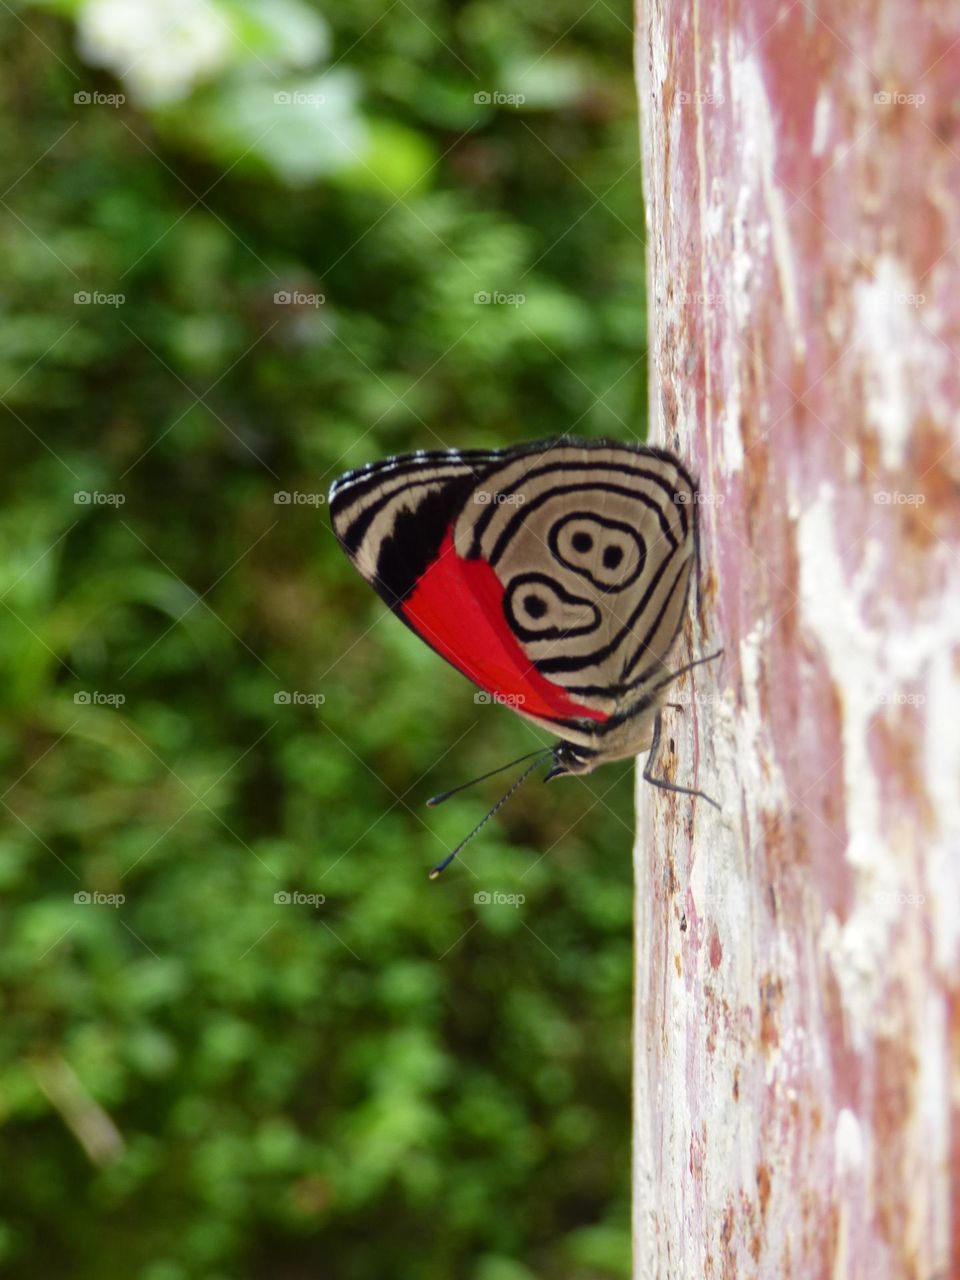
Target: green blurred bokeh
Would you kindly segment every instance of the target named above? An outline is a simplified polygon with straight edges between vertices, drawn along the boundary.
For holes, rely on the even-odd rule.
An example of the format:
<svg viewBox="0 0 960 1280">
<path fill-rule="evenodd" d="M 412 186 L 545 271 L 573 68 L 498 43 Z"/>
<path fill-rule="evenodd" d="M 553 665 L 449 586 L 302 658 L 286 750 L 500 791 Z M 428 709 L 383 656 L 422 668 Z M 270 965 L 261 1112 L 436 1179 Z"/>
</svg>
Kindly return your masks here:
<svg viewBox="0 0 960 1280">
<path fill-rule="evenodd" d="M 498 779 L 430 812 L 423 799 L 535 746 L 544 736 L 498 707 L 476 703 L 473 688 L 393 619 L 337 549 L 321 498 L 347 467 L 412 447 L 502 446 L 562 431 L 633 439 L 644 436 L 643 256 L 629 5 L 371 0 L 310 6 L 304 0 L 49 0 L 0 15 L 4 47 L 0 385 L 4 409 L 0 577 L 2 988 L 0 1271 L 9 1277 L 379 1280 L 601 1280 L 628 1275 L 631 784 L 627 766 L 521 793 L 436 885 L 425 873 L 501 793 Z M 474 901 L 477 893 L 524 896 L 521 904 Z"/>
</svg>

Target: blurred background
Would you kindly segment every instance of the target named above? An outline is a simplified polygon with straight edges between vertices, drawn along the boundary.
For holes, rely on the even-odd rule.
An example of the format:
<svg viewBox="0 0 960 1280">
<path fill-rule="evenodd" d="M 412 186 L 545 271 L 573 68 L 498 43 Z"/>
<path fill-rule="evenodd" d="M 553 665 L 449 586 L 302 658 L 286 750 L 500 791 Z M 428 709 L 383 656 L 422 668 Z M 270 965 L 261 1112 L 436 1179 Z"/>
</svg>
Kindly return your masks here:
<svg viewBox="0 0 960 1280">
<path fill-rule="evenodd" d="M 491 704 L 393 618 L 336 547 L 323 503 L 330 481 L 349 467 L 408 448 L 504 446 L 561 431 L 635 439 L 645 434 L 642 212 L 628 4 L 497 0 L 409 5 L 405 0 L 53 0 L 3 7 L 0 383 L 4 413 L 0 540 L 2 1051 L 0 1055 L 0 1270 L 4 1276 L 354 1280 L 601 1280 L 628 1275 L 632 769 L 625 764 L 545 788 L 533 779 L 436 885 L 425 874 L 502 793 L 498 778 L 431 812 L 424 798 L 531 750 L 545 735 Z"/>
</svg>

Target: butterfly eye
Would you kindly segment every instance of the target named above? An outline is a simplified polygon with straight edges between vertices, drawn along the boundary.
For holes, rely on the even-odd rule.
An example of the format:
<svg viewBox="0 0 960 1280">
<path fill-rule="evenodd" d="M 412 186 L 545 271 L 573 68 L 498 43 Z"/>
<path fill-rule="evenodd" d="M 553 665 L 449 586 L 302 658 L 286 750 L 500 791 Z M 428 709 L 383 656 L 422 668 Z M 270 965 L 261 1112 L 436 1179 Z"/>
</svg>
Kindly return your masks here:
<svg viewBox="0 0 960 1280">
<path fill-rule="evenodd" d="M 620 591 L 635 582 L 643 570 L 646 557 L 646 547 L 639 533 L 624 522 L 607 517 L 575 513 L 563 517 L 554 523 L 548 534 L 548 544 L 556 560 L 566 569 L 589 581 L 594 587 L 603 592 Z"/>
<path fill-rule="evenodd" d="M 543 574 L 530 573 L 517 576 L 509 586 L 504 599 L 504 610 L 508 623 L 517 635 L 526 640 L 548 640 L 562 637 L 588 634 L 597 628 L 600 615 L 596 605 L 567 591 L 562 584 Z"/>
</svg>

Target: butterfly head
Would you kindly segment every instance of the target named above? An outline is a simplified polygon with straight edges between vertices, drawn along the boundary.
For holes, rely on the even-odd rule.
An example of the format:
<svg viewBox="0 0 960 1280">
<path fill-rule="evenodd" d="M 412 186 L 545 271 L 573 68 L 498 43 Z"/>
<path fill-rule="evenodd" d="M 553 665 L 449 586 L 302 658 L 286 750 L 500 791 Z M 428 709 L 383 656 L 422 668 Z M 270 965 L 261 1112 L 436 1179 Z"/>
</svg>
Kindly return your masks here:
<svg viewBox="0 0 960 1280">
<path fill-rule="evenodd" d="M 543 781 L 548 781 L 566 774 L 584 774 L 593 770 L 597 765 L 599 752 L 591 748 L 562 740 L 554 749 L 552 766 Z"/>
</svg>

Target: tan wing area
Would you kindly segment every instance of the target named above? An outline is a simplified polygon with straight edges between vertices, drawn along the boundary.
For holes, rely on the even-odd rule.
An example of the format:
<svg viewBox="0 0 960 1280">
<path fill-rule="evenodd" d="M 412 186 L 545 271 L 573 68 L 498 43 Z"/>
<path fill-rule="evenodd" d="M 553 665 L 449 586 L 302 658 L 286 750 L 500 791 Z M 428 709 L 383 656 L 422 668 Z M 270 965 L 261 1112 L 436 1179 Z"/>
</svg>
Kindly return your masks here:
<svg viewBox="0 0 960 1280">
<path fill-rule="evenodd" d="M 455 546 L 460 556 L 480 555 L 492 565 L 504 589 L 506 618 L 528 658 L 542 675 L 577 695 L 578 700 L 610 714 L 630 698 L 630 689 L 661 670 L 682 622 L 694 553 L 695 490 L 688 474 L 670 456 L 620 447 L 559 446 L 541 454 L 508 459 L 487 474 L 456 521 Z"/>
<path fill-rule="evenodd" d="M 441 654 L 482 687 L 499 692 L 508 685 L 526 694 L 508 702 L 518 713 L 578 744 L 612 752 L 659 678 L 682 621 L 695 553 L 695 487 L 679 461 L 661 451 L 606 442 L 539 442 L 513 451 L 425 452 L 388 459 L 347 474 L 335 483 L 329 498 L 334 529 L 348 555 L 391 607 Z M 495 637 L 485 636 L 487 619 L 495 619 L 516 652 L 491 676 Z M 469 570 L 482 562 L 490 567 L 486 577 Z M 450 585 L 433 591 L 438 576 Z M 479 606 L 474 623 L 463 622 Z"/>
</svg>

